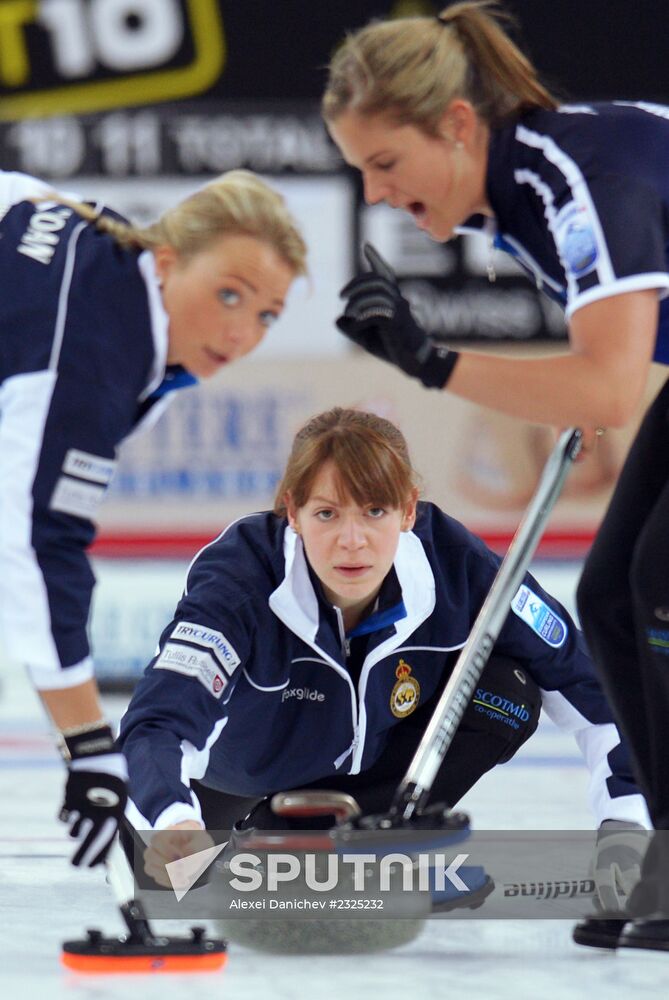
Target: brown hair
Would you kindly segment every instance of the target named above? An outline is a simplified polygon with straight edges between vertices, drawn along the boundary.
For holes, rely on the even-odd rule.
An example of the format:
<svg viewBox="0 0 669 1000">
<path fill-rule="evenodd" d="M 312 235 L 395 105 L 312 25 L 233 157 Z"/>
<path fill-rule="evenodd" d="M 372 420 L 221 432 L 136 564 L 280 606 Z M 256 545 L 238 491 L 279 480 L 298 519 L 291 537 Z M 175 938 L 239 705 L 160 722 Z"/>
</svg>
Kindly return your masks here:
<svg viewBox="0 0 669 1000">
<path fill-rule="evenodd" d="M 101 231 L 110 234 L 121 246 L 151 249 L 168 244 L 183 257 L 189 257 L 204 249 L 223 235 L 248 235 L 268 244 L 291 269 L 296 276 L 306 273 L 306 244 L 281 195 L 250 171 L 234 170 L 221 175 L 164 213 L 156 223 L 145 227 L 138 227 L 122 222 L 104 213 L 100 214 L 93 206 L 67 199 L 56 193 L 54 197 L 59 203 L 66 204 Z"/>
<path fill-rule="evenodd" d="M 276 494 L 274 512 L 285 517 L 287 493 L 298 510 L 307 503 L 317 476 L 326 462 L 331 461 L 335 467 L 340 497 L 350 496 L 359 505 L 373 504 L 401 510 L 407 504 L 417 483 L 417 476 L 412 467 L 405 438 L 397 427 L 389 421 L 370 412 L 337 407 L 311 418 L 296 435 L 283 477 Z"/>
<path fill-rule="evenodd" d="M 487 124 L 493 125 L 534 107 L 554 109 L 558 102 L 539 81 L 536 69 L 501 27 L 500 21 L 510 19 L 494 0 L 466 0 L 446 7 L 438 17 L 411 17 L 373 23 L 348 36 L 331 61 L 328 81 L 322 103 L 322 113 L 326 121 L 332 122 L 345 111 L 352 110 L 362 115 L 387 114 L 399 125 L 413 124 L 436 136 L 441 117 L 451 101 L 459 97 L 469 100 L 477 113 Z"/>
</svg>

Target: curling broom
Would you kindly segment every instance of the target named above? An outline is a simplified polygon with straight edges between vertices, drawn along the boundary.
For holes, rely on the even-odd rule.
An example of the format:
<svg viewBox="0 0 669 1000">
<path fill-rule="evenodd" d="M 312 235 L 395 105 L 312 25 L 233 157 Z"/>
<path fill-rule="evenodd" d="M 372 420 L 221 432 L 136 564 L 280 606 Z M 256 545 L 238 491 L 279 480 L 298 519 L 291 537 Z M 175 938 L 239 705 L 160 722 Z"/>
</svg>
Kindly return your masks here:
<svg viewBox="0 0 669 1000">
<path fill-rule="evenodd" d="M 122 850 L 117 839 L 106 862 L 109 882 L 129 933 L 116 937 L 104 937 L 99 929 L 88 929 L 86 939 L 65 942 L 62 947 L 61 961 L 67 968 L 78 972 L 99 974 L 153 972 L 185 972 L 214 971 L 223 967 L 227 959 L 227 946 L 224 940 L 207 938 L 203 927 L 191 927 L 191 937 L 168 937 L 155 934 L 152 930 L 140 901 L 134 898 L 134 891 Z"/>
<path fill-rule="evenodd" d="M 374 816 L 358 816 L 335 828 L 332 835 L 345 847 L 366 843 L 373 831 L 392 833 L 397 845 L 412 838 L 422 827 L 427 843 L 437 830 L 448 831 L 454 836 L 468 828 L 468 817 L 439 807 L 424 807 L 432 785 L 495 643 L 510 611 L 510 604 L 526 572 L 569 470 L 581 447 L 582 431 L 573 428 L 562 433 L 548 459 L 533 497 L 521 521 L 442 694 L 403 780 L 398 788 L 388 813 Z"/>
</svg>

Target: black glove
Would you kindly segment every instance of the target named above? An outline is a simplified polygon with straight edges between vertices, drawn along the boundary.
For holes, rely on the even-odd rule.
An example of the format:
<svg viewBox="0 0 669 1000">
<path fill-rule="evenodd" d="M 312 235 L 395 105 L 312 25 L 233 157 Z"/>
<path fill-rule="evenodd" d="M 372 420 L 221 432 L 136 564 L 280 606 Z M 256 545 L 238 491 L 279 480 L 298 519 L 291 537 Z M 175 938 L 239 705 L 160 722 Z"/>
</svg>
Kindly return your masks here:
<svg viewBox="0 0 669 1000">
<path fill-rule="evenodd" d="M 124 757 L 116 748 L 110 727 L 104 724 L 90 731 L 65 738 L 69 759 L 64 802 L 59 815 L 60 820 L 70 825 L 69 836 L 79 841 L 79 846 L 71 860 L 74 866 L 92 867 L 104 861 L 115 837 L 127 800 L 127 765 Z"/>
<path fill-rule="evenodd" d="M 347 302 L 344 312 L 336 321 L 337 326 L 347 337 L 370 353 L 401 368 L 406 374 L 417 378 L 428 388 L 444 388 L 460 355 L 443 345 L 437 345 L 413 318 L 409 304 L 402 294 L 392 269 L 370 244 L 366 243 L 362 250 L 372 270 L 355 277 L 339 293 Z"/>
</svg>

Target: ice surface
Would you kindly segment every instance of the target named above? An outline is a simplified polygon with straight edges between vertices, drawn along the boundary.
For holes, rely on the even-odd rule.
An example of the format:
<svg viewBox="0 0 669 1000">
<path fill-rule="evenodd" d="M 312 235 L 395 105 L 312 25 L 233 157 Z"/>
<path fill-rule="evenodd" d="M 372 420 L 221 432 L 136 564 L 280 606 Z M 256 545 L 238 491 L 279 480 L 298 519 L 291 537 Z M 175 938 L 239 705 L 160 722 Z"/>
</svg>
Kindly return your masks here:
<svg viewBox="0 0 669 1000">
<path fill-rule="evenodd" d="M 526 998 L 609 1000 L 613 998 L 664 997 L 669 973 L 669 955 L 625 954 L 620 956 L 579 948 L 571 942 L 571 921 L 538 921 L 432 920 L 414 942 L 395 951 L 353 957 L 268 956 L 232 944 L 227 968 L 220 972 L 185 976 L 84 976 L 64 970 L 59 963 L 60 946 L 64 939 L 83 937 L 87 926 L 101 927 L 107 935 L 122 931 L 122 923 L 101 870 L 79 873 L 68 864 L 68 844 L 55 817 L 62 790 L 62 772 L 37 700 L 20 671 L 4 669 L 0 697 L 0 919 L 0 996 L 46 1000 L 99 1000 L 132 996 L 146 1000 L 295 1000 L 299 997 L 317 1000 L 399 1000 L 450 997 L 466 1000 L 516 1000 Z M 573 740 L 545 721 L 520 755 L 483 778 L 462 802 L 477 828 L 591 828 L 593 824 L 586 802 L 587 775 Z M 550 578 L 549 588 L 568 599 L 572 582 Z M 109 715 L 118 716 L 124 707 L 122 698 L 108 699 Z M 161 931 L 180 932 L 180 925 L 161 923 Z"/>
</svg>

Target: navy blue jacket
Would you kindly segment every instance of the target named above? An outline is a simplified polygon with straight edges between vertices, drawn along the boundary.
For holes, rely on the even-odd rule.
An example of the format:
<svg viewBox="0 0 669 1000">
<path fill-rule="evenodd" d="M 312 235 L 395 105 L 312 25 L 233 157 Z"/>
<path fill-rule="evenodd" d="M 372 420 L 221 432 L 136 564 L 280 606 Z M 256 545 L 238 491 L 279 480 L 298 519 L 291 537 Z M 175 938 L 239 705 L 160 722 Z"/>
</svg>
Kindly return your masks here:
<svg viewBox="0 0 669 1000">
<path fill-rule="evenodd" d="M 347 668 L 347 651 L 341 616 L 317 593 L 299 536 L 273 513 L 258 513 L 238 520 L 196 557 L 188 572 L 186 590 L 121 723 L 120 741 L 128 760 L 132 800 L 129 817 L 138 828 L 161 827 L 200 816 L 199 805 L 188 784 L 193 777 L 218 790 L 242 796 L 259 796 L 309 783 L 331 775 L 364 771 L 381 756 L 391 727 L 403 724 L 397 701 L 398 666 L 418 682 L 421 705 L 445 683 L 497 571 L 499 560 L 479 539 L 431 503 L 420 503 L 414 531 L 401 534 L 395 562 L 380 593 L 380 608 L 356 684 Z M 596 817 L 645 820 L 645 805 L 628 779 L 629 765 L 581 636 L 566 612 L 529 574 L 515 597 L 495 650 L 518 660 L 541 688 L 544 707 L 558 725 L 576 734 L 592 772 L 592 802 Z M 388 604 L 396 609 L 391 616 L 382 611 Z"/>
<path fill-rule="evenodd" d="M 162 304 L 151 253 L 124 250 L 67 206 L 46 200 L 50 188 L 43 182 L 22 174 L 0 172 L 0 383 L 0 508 L 3 512 L 0 528 L 0 629 L 7 654 L 28 666 L 38 688 L 70 687 L 92 677 L 93 669 L 86 629 L 94 577 L 84 551 L 94 537 L 96 511 L 114 472 L 117 445 L 141 424 L 152 423 L 166 405 L 165 387 L 194 379 L 182 370 L 166 372 L 168 319 Z"/>
<path fill-rule="evenodd" d="M 562 107 L 556 111 L 534 110 L 522 116 L 517 123 L 491 131 L 486 192 L 496 219 L 475 216 L 457 231 L 487 231 L 495 246 L 513 255 L 543 291 L 565 306 L 567 320 L 579 308 L 601 298 L 630 291 L 656 288 L 662 297 L 655 360 L 669 364 L 669 170 L 669 107 L 648 103 L 618 102 Z"/>
</svg>

